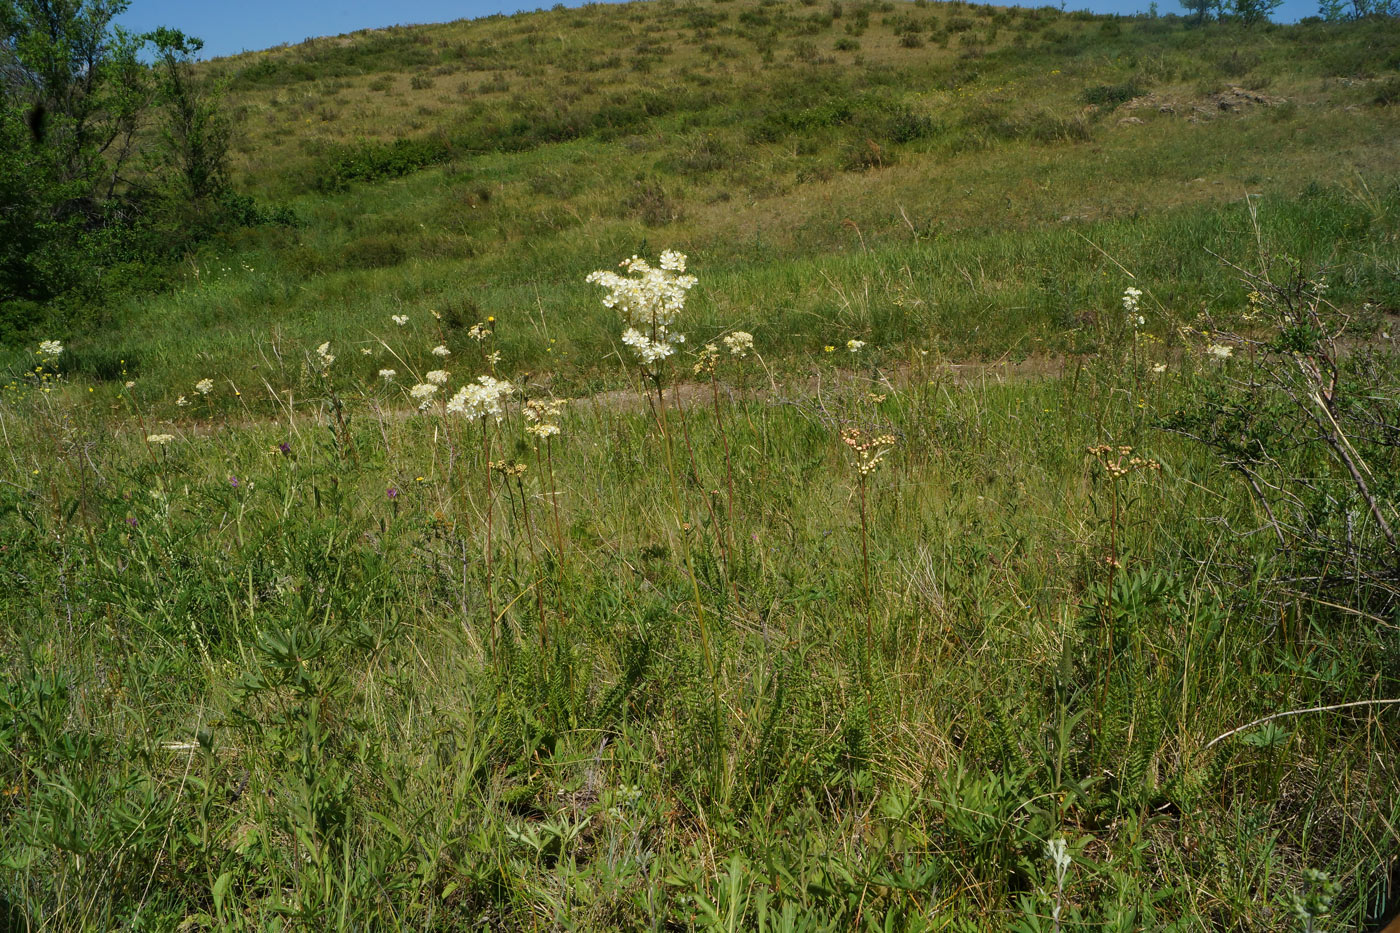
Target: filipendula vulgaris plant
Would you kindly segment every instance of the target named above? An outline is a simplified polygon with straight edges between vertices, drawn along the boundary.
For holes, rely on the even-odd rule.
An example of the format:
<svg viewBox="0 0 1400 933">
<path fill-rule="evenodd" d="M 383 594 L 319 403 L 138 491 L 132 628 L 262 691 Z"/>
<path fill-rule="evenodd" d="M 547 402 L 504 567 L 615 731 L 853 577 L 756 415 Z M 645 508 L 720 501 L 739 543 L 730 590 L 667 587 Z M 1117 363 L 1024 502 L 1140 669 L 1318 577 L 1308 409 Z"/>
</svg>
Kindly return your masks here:
<svg viewBox="0 0 1400 933">
<path fill-rule="evenodd" d="M 864 676 L 867 710 L 872 740 L 874 735 L 873 677 L 873 650 L 872 597 L 869 562 L 868 502 L 867 487 L 869 478 L 883 463 L 896 444 L 894 434 L 874 434 L 858 427 L 849 427 L 842 430 L 840 439 L 850 453 L 852 466 L 857 474 L 860 506 L 865 629 L 864 652 Z"/>
<path fill-rule="evenodd" d="M 501 422 L 504 417 L 504 402 L 513 390 L 512 384 L 489 375 L 480 375 L 476 382 L 463 385 L 446 404 L 445 413 L 459 415 L 471 422 L 480 422 L 482 431 L 483 468 L 485 479 L 485 587 L 493 656 L 497 651 L 497 619 L 494 603 L 492 580 L 493 516 L 494 508 L 491 457 L 492 426 Z"/>
<path fill-rule="evenodd" d="M 663 443 L 674 510 L 687 571 L 690 580 L 703 656 L 713 693 L 714 764 L 717 772 L 721 757 L 718 753 L 720 713 L 719 685 L 714 654 L 693 561 L 688 534 L 691 524 L 684 518 L 663 389 L 664 363 L 686 339 L 675 327 L 676 320 L 683 311 L 688 292 L 699 280 L 686 273 L 686 256 L 677 250 L 662 251 L 658 267 L 635 255 L 619 264 L 626 274 L 603 269 L 587 275 L 586 281 L 608 289 L 602 303 L 621 314 L 623 326 L 622 342 L 632 349 L 638 361 L 644 380 L 650 380 L 656 392 L 656 416 Z"/>
<path fill-rule="evenodd" d="M 731 559 L 734 521 L 734 489 L 731 450 L 718 395 L 718 368 L 724 357 L 715 343 L 708 343 L 701 351 L 692 370 L 698 376 L 708 376 L 711 384 L 713 404 L 717 427 L 722 441 L 725 459 L 727 503 L 725 530 L 720 540 L 727 573 L 732 577 Z M 754 350 L 753 334 L 742 331 L 734 331 L 723 338 L 723 343 L 732 362 L 739 363 Z"/>
<path fill-rule="evenodd" d="M 554 565 L 556 578 L 555 591 L 556 614 L 561 631 L 564 625 L 563 593 L 564 589 L 564 545 L 559 514 L 552 452 L 553 438 L 560 435 L 559 416 L 566 402 L 558 399 L 532 399 L 525 402 L 523 412 L 526 433 L 533 438 L 537 465 L 541 477 L 547 478 L 555 550 Z"/>
</svg>

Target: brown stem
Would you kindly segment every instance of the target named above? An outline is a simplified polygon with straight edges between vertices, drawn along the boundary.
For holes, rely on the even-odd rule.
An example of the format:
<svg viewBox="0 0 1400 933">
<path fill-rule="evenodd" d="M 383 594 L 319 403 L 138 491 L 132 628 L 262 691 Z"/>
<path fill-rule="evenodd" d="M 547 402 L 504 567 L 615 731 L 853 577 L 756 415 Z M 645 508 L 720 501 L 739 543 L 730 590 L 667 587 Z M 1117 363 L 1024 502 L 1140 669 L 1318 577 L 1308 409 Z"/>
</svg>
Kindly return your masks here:
<svg viewBox="0 0 1400 933">
<path fill-rule="evenodd" d="M 484 468 L 486 476 L 486 531 L 485 564 L 486 569 L 485 586 L 488 605 L 488 619 L 493 657 L 497 655 L 496 615 L 494 609 L 494 600 L 492 584 L 493 514 L 493 490 L 490 454 L 490 432 L 485 417 L 481 420 L 484 458 Z"/>
</svg>

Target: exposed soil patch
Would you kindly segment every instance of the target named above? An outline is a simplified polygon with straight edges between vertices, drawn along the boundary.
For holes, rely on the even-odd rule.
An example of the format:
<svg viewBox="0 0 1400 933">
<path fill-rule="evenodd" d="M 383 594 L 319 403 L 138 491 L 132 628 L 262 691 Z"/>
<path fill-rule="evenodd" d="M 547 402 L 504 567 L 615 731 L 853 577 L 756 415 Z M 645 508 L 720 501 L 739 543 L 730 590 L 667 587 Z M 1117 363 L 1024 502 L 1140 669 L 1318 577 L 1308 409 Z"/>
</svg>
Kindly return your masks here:
<svg viewBox="0 0 1400 933">
<path fill-rule="evenodd" d="M 1155 111 L 1161 114 L 1184 116 L 1190 122 L 1200 122 L 1215 119 L 1223 115 L 1244 112 L 1254 108 L 1276 106 L 1287 102 L 1285 98 L 1273 96 L 1238 86 L 1232 86 L 1204 97 L 1190 98 L 1178 98 L 1153 92 L 1133 99 L 1123 105 L 1124 111 Z M 1127 116 L 1119 121 L 1120 125 L 1142 123 L 1139 117 Z"/>
</svg>

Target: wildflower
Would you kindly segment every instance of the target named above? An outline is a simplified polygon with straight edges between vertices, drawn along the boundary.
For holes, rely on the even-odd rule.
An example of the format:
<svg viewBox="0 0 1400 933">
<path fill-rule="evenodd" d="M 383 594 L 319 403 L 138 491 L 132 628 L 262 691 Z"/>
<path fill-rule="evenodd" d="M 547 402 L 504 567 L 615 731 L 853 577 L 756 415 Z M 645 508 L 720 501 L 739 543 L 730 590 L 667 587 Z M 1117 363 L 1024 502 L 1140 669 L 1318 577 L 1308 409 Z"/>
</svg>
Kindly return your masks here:
<svg viewBox="0 0 1400 933">
<path fill-rule="evenodd" d="M 1142 292 L 1137 288 L 1129 286 L 1124 292 L 1122 298 L 1122 304 L 1128 325 L 1135 328 L 1141 326 L 1145 323 L 1145 318 L 1139 312 L 1139 302 Z"/>
<path fill-rule="evenodd" d="M 438 345 L 431 350 L 432 354 L 439 357 L 444 358 L 450 355 L 451 351 L 444 345 Z"/>
<path fill-rule="evenodd" d="M 335 361 L 336 357 L 329 352 L 330 348 L 330 342 L 325 342 L 317 348 L 316 352 L 324 372 Z"/>
<path fill-rule="evenodd" d="M 500 363 L 502 357 L 500 351 L 494 351 L 487 355 L 487 361 L 489 365 L 494 366 Z"/>
<path fill-rule="evenodd" d="M 1045 847 L 1046 857 L 1052 864 L 1057 874 L 1063 874 L 1071 864 L 1071 859 L 1068 853 L 1067 841 L 1063 838 L 1048 840 Z"/>
<path fill-rule="evenodd" d="M 414 399 L 420 401 L 419 410 L 426 410 L 431 403 L 432 396 L 440 389 L 438 385 L 430 383 L 420 383 L 414 385 L 410 390 L 409 394 Z"/>
<path fill-rule="evenodd" d="M 378 376 L 386 381 L 392 381 L 395 377 L 397 375 L 396 370 L 386 368 L 378 370 Z"/>
<path fill-rule="evenodd" d="M 135 383 L 134 381 L 127 381 L 123 384 L 126 389 L 130 389 L 134 387 Z"/>
<path fill-rule="evenodd" d="M 177 407 L 185 407 L 189 405 L 189 400 L 184 396 L 182 395 L 177 398 L 176 403 Z"/>
<path fill-rule="evenodd" d="M 386 493 L 388 499 L 395 500 L 398 496 L 399 492 L 396 487 L 389 487 Z"/>
<path fill-rule="evenodd" d="M 168 444 L 175 439 L 174 435 L 168 434 L 152 434 L 147 436 L 146 441 L 151 444 L 162 445 Z"/>
<path fill-rule="evenodd" d="M 401 327 L 407 324 L 409 319 L 407 315 L 402 315 L 396 314 L 391 316 L 391 319 L 394 324 Z"/>
<path fill-rule="evenodd" d="M 470 383 L 462 387 L 447 404 L 446 408 L 448 412 L 460 414 L 471 419 L 493 417 L 498 423 L 504 416 L 503 399 L 514 389 L 510 382 L 498 380 L 488 375 L 481 375 L 475 383 Z"/>
<path fill-rule="evenodd" d="M 1152 368 L 1152 372 L 1158 374 L 1163 373 L 1167 370 L 1167 366 L 1164 362 L 1153 366 Z"/>
<path fill-rule="evenodd" d="M 284 442 L 279 443 L 277 450 L 284 456 L 291 454 L 291 448 L 289 443 L 284 441 Z"/>
<path fill-rule="evenodd" d="M 450 375 L 449 371 L 439 370 L 435 370 L 426 373 L 424 378 L 428 382 L 438 386 L 444 385 L 448 382 Z"/>
<path fill-rule="evenodd" d="M 825 345 L 823 348 L 823 352 L 829 354 L 835 351 L 835 345 Z"/>
<path fill-rule="evenodd" d="M 891 434 L 871 436 L 861 429 L 852 427 L 841 431 L 841 440 L 851 451 L 855 457 L 855 466 L 860 476 L 866 476 L 875 471 L 895 445 L 897 439 Z"/>
<path fill-rule="evenodd" d="M 846 347 L 849 352 L 856 353 L 865 346 L 865 341 L 853 339 L 847 342 Z"/>
<path fill-rule="evenodd" d="M 360 351 L 362 355 L 367 355 L 367 356 L 372 354 L 372 349 L 368 347 L 361 347 Z"/>
<path fill-rule="evenodd" d="M 240 488 L 240 483 L 237 477 L 231 475 L 229 478 L 230 485 L 234 488 Z"/>
<path fill-rule="evenodd" d="M 736 331 L 725 337 L 723 341 L 732 356 L 743 358 L 753 349 L 753 337 L 751 333 L 740 331 Z"/>
<path fill-rule="evenodd" d="M 712 343 L 704 346 L 697 356 L 697 361 L 692 368 L 695 375 L 714 374 L 718 358 L 718 348 Z"/>
<path fill-rule="evenodd" d="M 1223 361 L 1231 357 L 1233 353 L 1233 347 L 1227 345 L 1217 344 L 1211 344 L 1206 348 L 1206 352 L 1216 360 Z"/>
<path fill-rule="evenodd" d="M 529 423 L 526 427 L 526 432 L 538 438 L 543 439 L 561 433 L 556 421 L 564 403 L 559 400 L 543 400 L 533 399 L 526 402 L 523 410 L 524 418 Z"/>
<path fill-rule="evenodd" d="M 214 385 L 212 379 L 206 378 L 198 381 L 195 385 L 195 391 L 202 396 L 207 396 L 212 392 Z"/>
<path fill-rule="evenodd" d="M 44 340 L 39 343 L 38 348 L 40 354 L 49 358 L 55 358 L 59 356 L 65 351 L 61 341 L 55 340 Z"/>
<path fill-rule="evenodd" d="M 480 342 L 485 340 L 491 333 L 483 323 L 478 322 L 471 327 L 468 332 L 468 336 Z"/>
<path fill-rule="evenodd" d="M 600 285 L 610 291 L 603 299 L 604 306 L 620 311 L 624 322 L 623 342 L 631 347 L 645 366 L 651 366 L 670 356 L 686 337 L 672 328 L 683 309 L 687 293 L 698 282 L 694 276 L 684 274 L 686 257 L 677 251 L 664 251 L 658 269 L 636 255 L 620 264 L 628 271 L 626 276 L 604 270 L 595 271 L 585 278 L 587 282 Z"/>
</svg>

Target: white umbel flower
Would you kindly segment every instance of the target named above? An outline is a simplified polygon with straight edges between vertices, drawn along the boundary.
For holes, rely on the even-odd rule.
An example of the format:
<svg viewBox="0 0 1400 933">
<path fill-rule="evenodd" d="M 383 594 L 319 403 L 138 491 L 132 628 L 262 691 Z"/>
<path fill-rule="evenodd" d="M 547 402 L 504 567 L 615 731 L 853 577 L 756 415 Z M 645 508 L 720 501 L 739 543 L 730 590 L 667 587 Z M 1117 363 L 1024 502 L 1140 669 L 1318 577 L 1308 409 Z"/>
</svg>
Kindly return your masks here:
<svg viewBox="0 0 1400 933">
<path fill-rule="evenodd" d="M 51 358 L 55 358 L 59 356 L 65 351 L 61 341 L 55 340 L 44 340 L 39 343 L 38 348 L 41 355 Z"/>
<path fill-rule="evenodd" d="M 753 348 L 753 337 L 751 333 L 740 331 L 736 331 L 722 339 L 732 357 L 744 358 Z"/>
<path fill-rule="evenodd" d="M 609 289 L 602 303 L 623 315 L 623 342 L 632 348 L 644 365 L 651 367 L 673 354 L 677 345 L 684 342 L 685 336 L 673 329 L 674 322 L 683 310 L 687 293 L 698 281 L 694 276 L 684 274 L 686 257 L 675 250 L 662 253 L 660 269 L 635 256 L 621 264 L 626 270 L 626 276 L 605 269 L 591 273 L 585 281 Z"/>
<path fill-rule="evenodd" d="M 440 387 L 431 383 L 417 383 L 409 391 L 410 396 L 415 400 L 419 401 L 419 410 L 426 410 L 431 404 L 432 398 Z"/>
<path fill-rule="evenodd" d="M 393 380 L 397 374 L 395 370 L 386 368 L 378 371 L 378 376 L 387 382 Z"/>
<path fill-rule="evenodd" d="M 533 399 L 526 402 L 523 411 L 524 417 L 527 422 L 526 432 L 541 439 L 557 435 L 561 432 L 556 422 L 564 403 L 560 400 L 545 400 Z"/>
<path fill-rule="evenodd" d="M 504 416 L 503 400 L 514 390 L 512 384 L 487 375 L 480 375 L 476 382 L 465 385 L 447 403 L 446 410 L 450 413 L 460 414 L 469 419 L 483 419 L 489 416 L 500 422 Z"/>
<path fill-rule="evenodd" d="M 866 345 L 865 341 L 854 339 L 847 341 L 846 347 L 850 353 L 854 353 L 858 352 Z"/>
<path fill-rule="evenodd" d="M 202 396 L 208 396 L 214 388 L 214 384 L 212 379 L 206 378 L 198 381 L 195 385 L 195 391 Z"/>
<path fill-rule="evenodd" d="M 1234 348 L 1228 345 L 1216 344 L 1211 344 L 1206 348 L 1206 352 L 1215 360 L 1224 361 L 1232 356 Z"/>
<path fill-rule="evenodd" d="M 450 372 L 442 370 L 434 370 L 425 374 L 425 380 L 429 383 L 440 386 L 446 384 L 450 377 Z"/>
<path fill-rule="evenodd" d="M 147 443 L 158 445 L 165 445 L 175 440 L 174 435 L 168 434 L 151 434 L 146 437 Z"/>
<path fill-rule="evenodd" d="M 431 350 L 432 354 L 441 358 L 445 358 L 451 354 L 451 351 L 444 345 L 438 345 Z"/>
<path fill-rule="evenodd" d="M 396 314 L 391 316 L 391 319 L 394 324 L 401 327 L 407 324 L 409 319 L 407 315 L 402 315 Z"/>
</svg>

